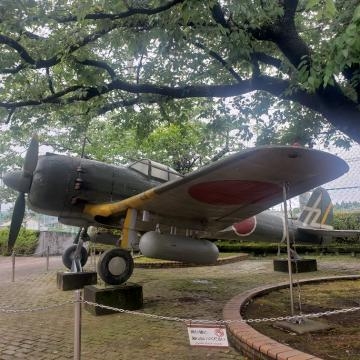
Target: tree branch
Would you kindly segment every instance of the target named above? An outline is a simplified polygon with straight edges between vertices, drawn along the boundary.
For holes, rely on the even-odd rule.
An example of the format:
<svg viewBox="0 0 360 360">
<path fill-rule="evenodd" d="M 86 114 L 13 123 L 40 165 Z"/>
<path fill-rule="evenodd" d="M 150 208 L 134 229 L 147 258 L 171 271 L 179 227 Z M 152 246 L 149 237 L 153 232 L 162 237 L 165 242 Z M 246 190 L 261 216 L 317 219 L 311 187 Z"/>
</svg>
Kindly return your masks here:
<svg viewBox="0 0 360 360">
<path fill-rule="evenodd" d="M 230 24 L 226 21 L 224 13 L 222 8 L 220 4 L 217 2 L 211 9 L 212 16 L 216 23 L 221 25 L 225 28 L 230 29 Z"/>
<path fill-rule="evenodd" d="M 234 84 L 210 85 L 179 86 L 175 87 L 153 85 L 148 83 L 130 83 L 116 78 L 106 84 L 91 87 L 75 85 L 54 93 L 49 96 L 39 99 L 12 102 L 10 101 L 0 102 L 0 106 L 10 111 L 19 108 L 30 106 L 38 106 L 44 104 L 70 104 L 85 101 L 108 94 L 114 91 L 122 91 L 134 94 L 152 95 L 150 102 L 157 102 L 164 98 L 176 98 L 181 99 L 199 97 L 224 97 L 237 96 L 257 90 L 265 91 L 279 98 L 294 101 L 323 115 L 333 125 L 355 140 L 360 141 L 360 125 L 358 121 L 359 111 L 356 103 L 352 102 L 345 96 L 337 85 L 321 88 L 314 93 L 309 93 L 304 90 L 296 89 L 290 92 L 290 81 L 265 75 L 259 75 L 249 79 L 241 80 Z M 100 110 L 105 112 L 121 106 L 131 106 L 145 99 L 135 99 L 125 100 L 107 105 Z M 267 60 L 275 61 L 268 57 Z"/>
<path fill-rule="evenodd" d="M 15 112 L 16 108 L 11 108 L 13 109 L 10 109 L 9 113 L 5 122 L 5 124 L 9 124 L 13 115 Z"/>
<path fill-rule="evenodd" d="M 219 54 L 214 51 L 209 49 L 204 45 L 199 42 L 193 40 L 192 44 L 197 47 L 203 50 L 209 55 L 221 64 L 231 75 L 236 81 L 241 82 L 242 80 L 241 78 L 230 65 L 229 63 L 222 58 Z"/>
<path fill-rule="evenodd" d="M 116 77 L 117 76 L 115 72 L 109 64 L 108 64 L 104 61 L 87 59 L 85 60 L 81 60 L 75 59 L 76 62 L 83 65 L 91 66 L 99 68 L 107 71 L 112 80 L 114 80 Z"/>
<path fill-rule="evenodd" d="M 35 61 L 29 54 L 25 48 L 16 41 L 7 36 L 0 34 L 0 43 L 1 43 L 10 47 L 14 49 L 19 55 L 23 60 L 29 64 L 34 65 Z"/>
<path fill-rule="evenodd" d="M 110 111 L 120 108 L 133 106 L 137 104 L 155 104 L 164 101 L 164 98 L 159 96 L 155 96 L 149 97 L 150 96 L 143 97 L 139 95 L 131 99 L 123 100 L 109 103 L 103 106 L 99 107 L 96 111 L 97 115 L 102 115 Z"/>
<path fill-rule="evenodd" d="M 279 69 L 283 66 L 283 62 L 281 60 L 264 53 L 260 52 L 253 52 L 251 55 L 252 59 L 256 61 L 259 61 L 268 65 L 274 66 L 275 68 Z"/>
<path fill-rule="evenodd" d="M 121 13 L 115 14 L 103 13 L 99 12 L 85 15 L 84 18 L 86 20 L 115 20 L 122 19 L 136 15 L 154 15 L 166 11 L 179 4 L 184 2 L 186 0 L 172 0 L 165 4 L 152 9 L 150 8 L 136 8 L 128 7 L 128 10 Z M 65 17 L 50 17 L 54 20 L 60 23 L 74 22 L 78 21 L 78 17 L 74 15 L 72 15 Z"/>
<path fill-rule="evenodd" d="M 46 74 L 48 82 L 50 92 L 54 95 L 55 94 L 55 90 L 54 89 L 52 80 L 50 75 L 50 71 L 49 68 L 46 68 Z"/>
<path fill-rule="evenodd" d="M 12 48 L 19 54 L 20 58 L 32 67 L 32 68 L 37 69 L 51 67 L 57 64 L 61 61 L 62 56 L 61 52 L 46 60 L 36 60 L 32 58 L 25 48 L 20 44 L 14 40 L 4 35 L 0 35 L 0 43 L 8 46 Z M 90 34 L 86 36 L 77 43 L 69 46 L 66 52 L 69 54 L 74 52 L 80 48 L 96 40 L 102 36 L 110 32 L 115 29 L 118 25 L 115 23 L 110 26 Z M 4 69 L 0 70 L 0 73 L 16 73 L 25 68 L 26 66 L 25 64 L 21 64 L 16 67 L 12 69 Z"/>
</svg>

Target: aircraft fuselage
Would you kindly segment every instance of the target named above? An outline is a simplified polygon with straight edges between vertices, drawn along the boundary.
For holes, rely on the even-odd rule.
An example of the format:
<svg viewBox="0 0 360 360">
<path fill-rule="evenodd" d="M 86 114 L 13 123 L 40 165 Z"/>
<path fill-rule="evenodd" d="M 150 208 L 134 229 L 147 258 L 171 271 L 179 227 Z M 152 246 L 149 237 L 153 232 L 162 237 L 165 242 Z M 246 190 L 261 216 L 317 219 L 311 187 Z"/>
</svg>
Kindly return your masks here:
<svg viewBox="0 0 360 360">
<path fill-rule="evenodd" d="M 39 157 L 37 166 L 33 175 L 33 179 L 28 197 L 29 207 L 35 211 L 40 213 L 58 217 L 60 222 L 77 226 L 83 226 L 91 220 L 85 217 L 82 212 L 83 207 L 85 203 L 105 203 L 124 199 L 146 190 L 159 184 L 160 183 L 152 180 L 141 174 L 126 167 L 115 166 L 92 160 L 52 154 Z"/>
<path fill-rule="evenodd" d="M 215 237 L 219 239 L 237 240 L 240 241 L 244 240 L 250 242 L 264 241 L 273 243 L 286 242 L 286 235 L 285 220 L 283 214 L 270 211 L 265 211 L 257 215 L 233 224 L 224 230 L 217 233 Z M 319 243 L 322 241 L 318 237 L 313 235 L 300 233 L 298 230 L 299 226 L 299 222 L 296 220 L 289 219 L 288 222 L 289 237 L 291 242 L 300 243 Z"/>
</svg>

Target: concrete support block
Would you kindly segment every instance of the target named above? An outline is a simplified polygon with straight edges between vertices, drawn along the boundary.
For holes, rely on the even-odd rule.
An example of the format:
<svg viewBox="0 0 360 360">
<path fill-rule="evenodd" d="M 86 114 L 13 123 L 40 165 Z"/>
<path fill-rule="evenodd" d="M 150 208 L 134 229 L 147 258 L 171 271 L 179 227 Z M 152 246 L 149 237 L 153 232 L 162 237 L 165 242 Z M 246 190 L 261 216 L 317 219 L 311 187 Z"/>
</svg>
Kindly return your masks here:
<svg viewBox="0 0 360 360">
<path fill-rule="evenodd" d="M 310 272 L 317 271 L 317 263 L 316 259 L 301 259 L 297 260 L 292 260 L 291 263 L 292 271 L 293 273 L 297 273 Z M 274 260 L 273 261 L 274 271 L 284 272 L 288 272 L 288 260 L 286 259 L 276 259 Z"/>
<path fill-rule="evenodd" d="M 118 308 L 128 310 L 137 310 L 143 307 L 143 295 L 142 286 L 132 283 L 128 283 L 116 286 L 108 286 L 104 288 L 95 286 L 84 286 L 84 300 L 87 301 L 115 308 Z M 85 309 L 94 315 L 102 315 L 116 313 L 116 311 L 91 305 L 85 303 Z"/>
<path fill-rule="evenodd" d="M 97 284 L 97 272 L 81 272 L 77 273 L 65 272 L 57 272 L 57 286 L 59 289 L 64 291 L 80 289 L 87 285 Z"/>
</svg>

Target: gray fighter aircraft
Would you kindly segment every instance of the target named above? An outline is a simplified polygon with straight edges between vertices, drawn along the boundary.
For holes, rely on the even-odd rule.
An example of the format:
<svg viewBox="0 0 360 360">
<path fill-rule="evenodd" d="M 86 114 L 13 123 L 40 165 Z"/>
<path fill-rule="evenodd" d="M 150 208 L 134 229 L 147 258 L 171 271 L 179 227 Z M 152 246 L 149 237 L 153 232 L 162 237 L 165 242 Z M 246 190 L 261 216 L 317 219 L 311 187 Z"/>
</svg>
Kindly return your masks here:
<svg viewBox="0 0 360 360">
<path fill-rule="evenodd" d="M 130 252 L 131 244 L 141 235 L 139 246 L 144 256 L 201 264 L 215 263 L 219 252 L 212 240 L 222 238 L 238 239 L 238 236 L 259 236 L 263 234 L 269 239 L 284 235 L 282 220 L 262 212 L 283 201 L 284 187 L 288 198 L 298 195 L 336 178 L 348 171 L 347 163 L 336 156 L 321 151 L 299 147 L 283 146 L 267 146 L 245 150 L 213 163 L 185 176 L 181 176 L 171 168 L 149 160 L 140 160 L 128 166 L 115 166 L 87 159 L 54 154 L 38 155 L 38 140 L 33 136 L 24 161 L 23 169 L 6 174 L 3 183 L 19 192 L 15 206 L 9 236 L 8 247 L 13 249 L 24 215 L 26 193 L 29 207 L 39 213 L 57 216 L 61 223 L 78 226 L 81 230 L 75 240 L 75 244 L 64 252 L 63 258 L 65 266 L 72 268 L 74 254 L 79 254 L 82 267 L 86 263 L 87 251 L 81 244 L 88 239 L 87 230 L 90 226 L 122 229 L 122 235 L 117 247 L 103 253 L 98 262 L 98 274 L 108 284 L 120 284 L 128 280 L 133 270 L 133 260 Z M 314 205 L 309 205 L 296 224 L 290 221 L 291 231 L 297 241 L 318 242 L 329 229 L 327 220 L 331 211 L 325 206 L 325 211 L 319 210 L 318 197 L 324 198 L 324 192 L 318 189 L 314 196 Z M 106 240 L 108 235 L 97 234 L 97 241 Z"/>
</svg>

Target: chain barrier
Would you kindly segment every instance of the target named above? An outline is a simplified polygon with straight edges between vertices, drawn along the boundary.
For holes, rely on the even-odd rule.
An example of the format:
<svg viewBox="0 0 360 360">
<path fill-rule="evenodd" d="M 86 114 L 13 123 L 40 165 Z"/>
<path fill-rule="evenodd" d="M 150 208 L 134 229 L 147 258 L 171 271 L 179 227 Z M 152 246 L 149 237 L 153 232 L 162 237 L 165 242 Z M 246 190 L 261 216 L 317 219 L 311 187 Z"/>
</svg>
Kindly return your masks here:
<svg viewBox="0 0 360 360">
<path fill-rule="evenodd" d="M 0 313 L 5 313 L 9 314 L 18 313 L 27 313 L 44 311 L 64 306 L 70 304 L 79 303 L 85 304 L 120 313 L 125 313 L 131 315 L 140 316 L 153 319 L 167 321 L 179 322 L 195 324 L 195 323 L 206 324 L 217 324 L 246 323 L 256 323 L 282 321 L 300 321 L 306 318 L 316 318 L 338 314 L 341 314 L 359 311 L 360 307 L 355 307 L 326 311 L 322 312 L 305 314 L 290 316 L 285 316 L 265 318 L 250 319 L 224 320 L 195 319 L 165 316 L 123 309 L 87 301 L 82 298 L 80 301 L 72 300 L 56 304 L 33 308 L 16 309 L 12 308 L 9 309 L 7 305 L 0 306 Z"/>
<path fill-rule="evenodd" d="M 85 304 L 98 307 L 116 312 L 123 313 L 151 318 L 160 320 L 169 321 L 189 323 L 214 324 L 227 324 L 239 322 L 244 323 L 252 323 L 271 322 L 288 320 L 289 321 L 293 320 L 298 321 L 305 318 L 314 318 L 336 314 L 352 312 L 359 311 L 360 307 L 355 307 L 328 311 L 315 313 L 305 314 L 290 316 L 266 318 L 252 319 L 230 320 L 218 320 L 198 319 L 194 319 L 174 317 L 163 316 L 124 309 L 116 308 L 108 306 L 87 301 L 82 298 L 82 302 Z"/>
</svg>

